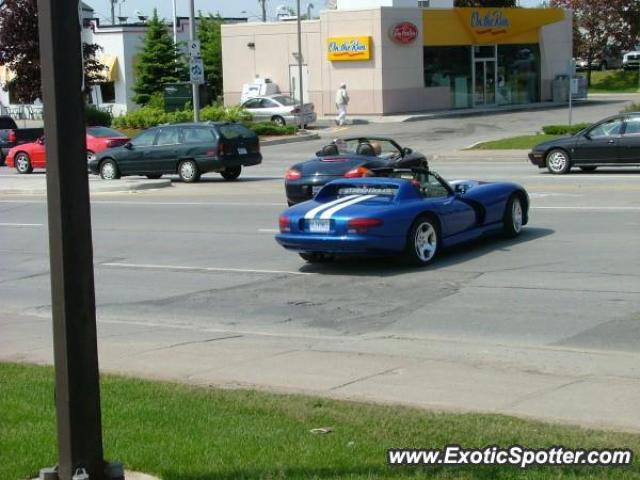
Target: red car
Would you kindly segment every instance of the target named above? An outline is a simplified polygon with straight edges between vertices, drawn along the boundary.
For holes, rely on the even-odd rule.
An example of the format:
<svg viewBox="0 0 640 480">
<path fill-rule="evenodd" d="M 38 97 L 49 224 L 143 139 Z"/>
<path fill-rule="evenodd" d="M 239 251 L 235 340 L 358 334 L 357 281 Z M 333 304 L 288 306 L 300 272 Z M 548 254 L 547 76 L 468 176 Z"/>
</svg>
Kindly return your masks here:
<svg viewBox="0 0 640 480">
<path fill-rule="evenodd" d="M 35 142 L 22 144 L 13 148 L 7 153 L 6 160 L 6 165 L 10 167 L 15 167 L 18 172 L 22 174 L 31 173 L 34 168 L 46 168 L 46 154 L 44 137 L 42 137 Z M 87 154 L 88 161 L 93 159 L 96 153 L 100 152 L 106 149 L 123 145 L 130 139 L 120 132 L 110 128 L 97 126 L 99 127 L 88 127 L 86 136 Z"/>
</svg>

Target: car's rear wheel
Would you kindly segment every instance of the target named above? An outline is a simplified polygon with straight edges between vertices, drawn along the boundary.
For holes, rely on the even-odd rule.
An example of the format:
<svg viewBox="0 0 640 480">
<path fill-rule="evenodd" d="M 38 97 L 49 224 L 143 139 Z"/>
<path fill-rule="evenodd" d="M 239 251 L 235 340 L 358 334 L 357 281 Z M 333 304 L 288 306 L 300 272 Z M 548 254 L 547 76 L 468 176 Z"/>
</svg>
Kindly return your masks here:
<svg viewBox="0 0 640 480">
<path fill-rule="evenodd" d="M 162 176 L 162 174 L 148 174 L 145 176 L 149 179 L 160 179 Z"/>
<path fill-rule="evenodd" d="M 178 173 L 181 180 L 186 183 L 190 183 L 197 182 L 200 177 L 200 173 L 198 169 L 197 164 L 192 160 L 186 160 L 181 162 L 178 168 Z"/>
<path fill-rule="evenodd" d="M 240 175 L 242 170 L 241 166 L 237 166 L 235 167 L 227 167 L 224 171 L 220 172 L 221 175 L 225 180 L 230 181 L 236 180 Z"/>
<path fill-rule="evenodd" d="M 597 168 L 597 166 L 581 166 L 583 167 L 579 167 L 582 171 L 587 172 L 592 172 L 596 170 Z"/>
<path fill-rule="evenodd" d="M 94 152 L 90 150 L 87 150 L 87 162 L 95 160 L 96 156 Z"/>
<path fill-rule="evenodd" d="M 120 173 L 117 166 L 113 160 L 105 160 L 100 166 L 100 177 L 105 180 L 115 180 L 120 178 Z"/>
<path fill-rule="evenodd" d="M 550 173 L 555 174 L 565 174 L 570 170 L 571 166 L 571 162 L 569 156 L 567 152 L 561 149 L 553 149 L 547 153 L 546 158 L 546 166 Z"/>
<path fill-rule="evenodd" d="M 524 218 L 524 206 L 521 197 L 514 193 L 508 200 L 503 217 L 503 231 L 505 236 L 509 238 L 513 238 L 519 235 L 522 230 Z"/>
<path fill-rule="evenodd" d="M 299 253 L 300 257 L 306 261 L 310 263 L 324 263 L 332 261 L 335 258 L 331 255 L 320 253 L 313 253 L 303 252 Z"/>
<path fill-rule="evenodd" d="M 437 222 L 430 216 L 425 215 L 417 218 L 413 223 L 409 231 L 404 256 L 407 261 L 414 265 L 423 266 L 431 263 L 438 253 L 440 244 L 439 229 Z"/>
<path fill-rule="evenodd" d="M 273 116 L 271 119 L 271 121 L 277 125 L 281 126 L 285 126 L 286 124 L 286 122 L 284 118 L 280 116 Z"/>
<path fill-rule="evenodd" d="M 21 153 L 16 154 L 14 161 L 15 167 L 17 172 L 21 174 L 28 174 L 33 172 L 33 169 L 30 158 L 28 154 L 23 152 L 19 152 Z"/>
</svg>

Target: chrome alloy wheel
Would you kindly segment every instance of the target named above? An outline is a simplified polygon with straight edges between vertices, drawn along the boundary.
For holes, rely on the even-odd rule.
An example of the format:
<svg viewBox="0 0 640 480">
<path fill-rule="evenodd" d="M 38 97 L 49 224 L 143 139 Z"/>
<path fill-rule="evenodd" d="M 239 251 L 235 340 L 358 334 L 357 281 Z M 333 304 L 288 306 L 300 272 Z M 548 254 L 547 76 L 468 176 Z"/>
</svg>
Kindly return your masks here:
<svg viewBox="0 0 640 480">
<path fill-rule="evenodd" d="M 426 262 L 430 261 L 436 252 L 438 239 L 436 231 L 432 225 L 427 222 L 423 222 L 417 227 L 414 240 L 415 249 L 417 254 L 421 261 Z"/>
<path fill-rule="evenodd" d="M 95 160 L 96 156 L 94 152 L 90 151 L 87 151 L 87 160 L 88 162 L 94 160 Z"/>
<path fill-rule="evenodd" d="M 551 171 L 555 173 L 562 173 L 566 168 L 568 160 L 567 156 L 564 152 L 557 150 L 552 153 L 548 158 L 548 166 Z"/>
<path fill-rule="evenodd" d="M 193 162 L 186 161 L 188 162 L 183 162 L 180 166 L 180 175 L 185 181 L 189 181 L 193 179 L 195 177 L 196 173 Z"/>
<path fill-rule="evenodd" d="M 106 162 L 102 165 L 101 170 L 102 178 L 106 180 L 111 180 L 115 179 L 116 174 L 116 170 L 114 164 L 111 162 Z"/>
<path fill-rule="evenodd" d="M 26 173 L 29 171 L 30 163 L 28 158 L 24 153 L 23 155 L 22 153 L 17 155 L 15 159 L 15 163 L 16 169 L 19 173 Z"/>
<path fill-rule="evenodd" d="M 515 233 L 519 233 L 522 229 L 523 221 L 523 212 L 521 202 L 519 198 L 514 198 L 512 205 L 512 219 L 513 229 Z"/>
</svg>

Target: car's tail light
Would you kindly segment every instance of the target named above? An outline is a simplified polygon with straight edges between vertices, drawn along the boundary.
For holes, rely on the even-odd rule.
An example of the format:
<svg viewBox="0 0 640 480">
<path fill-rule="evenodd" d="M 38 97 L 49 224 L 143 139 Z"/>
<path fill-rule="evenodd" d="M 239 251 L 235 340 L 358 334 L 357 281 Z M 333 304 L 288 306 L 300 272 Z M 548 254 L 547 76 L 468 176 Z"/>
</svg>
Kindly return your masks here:
<svg viewBox="0 0 640 480">
<path fill-rule="evenodd" d="M 292 115 L 293 114 L 297 114 L 301 112 L 301 111 L 300 107 L 296 107 L 291 110 Z"/>
<path fill-rule="evenodd" d="M 381 226 L 384 224 L 383 220 L 378 218 L 355 218 L 348 221 L 347 223 L 348 233 L 356 233 L 360 234 L 368 232 L 369 229 Z"/>
<path fill-rule="evenodd" d="M 291 230 L 291 222 L 289 218 L 289 217 L 282 215 L 279 218 L 279 228 L 281 233 L 288 232 L 292 231 Z"/>
<path fill-rule="evenodd" d="M 357 167 L 345 173 L 344 177 L 351 178 L 364 177 L 373 175 L 372 171 L 364 167 Z"/>
<path fill-rule="evenodd" d="M 124 139 L 114 139 L 110 140 L 106 143 L 106 147 L 108 148 L 112 148 L 124 145 L 126 143 L 130 140 L 126 139 L 122 138 Z"/>
<path fill-rule="evenodd" d="M 220 142 L 218 146 L 218 156 L 223 156 L 225 153 L 225 147 L 224 143 Z"/>
<path fill-rule="evenodd" d="M 7 138 L 8 143 L 9 142 L 16 142 L 17 140 L 16 132 L 13 130 L 9 130 Z"/>
<path fill-rule="evenodd" d="M 286 172 L 285 176 L 285 180 L 296 180 L 301 178 L 302 176 L 301 172 L 295 169 L 290 169 Z"/>
</svg>

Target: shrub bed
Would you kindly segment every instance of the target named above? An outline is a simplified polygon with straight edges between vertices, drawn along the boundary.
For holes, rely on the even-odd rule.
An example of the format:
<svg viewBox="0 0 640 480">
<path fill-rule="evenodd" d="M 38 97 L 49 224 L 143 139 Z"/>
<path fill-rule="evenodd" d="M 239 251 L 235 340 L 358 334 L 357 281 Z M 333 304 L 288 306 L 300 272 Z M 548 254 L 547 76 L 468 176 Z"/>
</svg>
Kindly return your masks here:
<svg viewBox="0 0 640 480">
<path fill-rule="evenodd" d="M 542 127 L 543 133 L 547 135 L 573 135 L 586 128 L 590 126 L 590 123 L 579 123 L 572 125 L 546 125 Z"/>
<path fill-rule="evenodd" d="M 111 125 L 113 118 L 110 113 L 99 110 L 93 106 L 87 105 L 85 107 L 85 121 L 88 126 L 103 126 L 107 127 Z"/>
<path fill-rule="evenodd" d="M 144 129 L 167 123 L 179 123 L 192 121 L 194 112 L 190 109 L 172 112 L 167 112 L 155 105 L 149 105 L 113 119 L 113 126 L 118 128 L 135 129 Z M 250 122 L 254 116 L 240 107 L 230 107 L 226 108 L 218 105 L 204 107 L 201 111 L 201 121 L 210 121 Z"/>
</svg>

